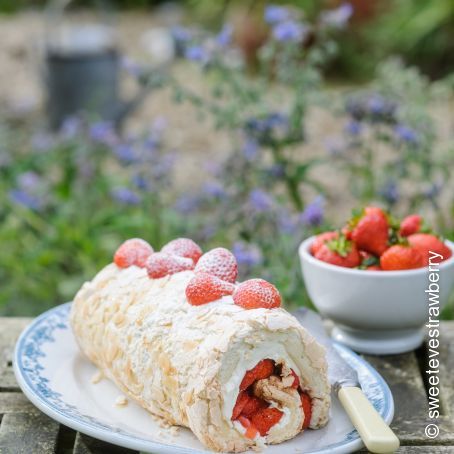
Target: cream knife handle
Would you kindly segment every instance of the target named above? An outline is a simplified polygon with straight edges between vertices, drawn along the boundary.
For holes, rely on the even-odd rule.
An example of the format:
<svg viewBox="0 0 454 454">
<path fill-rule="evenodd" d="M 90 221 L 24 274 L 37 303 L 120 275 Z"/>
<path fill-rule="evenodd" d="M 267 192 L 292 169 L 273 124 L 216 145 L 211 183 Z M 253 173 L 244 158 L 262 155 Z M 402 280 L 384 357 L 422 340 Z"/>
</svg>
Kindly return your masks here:
<svg viewBox="0 0 454 454">
<path fill-rule="evenodd" d="M 397 437 L 377 412 L 359 387 L 349 386 L 344 386 L 339 389 L 338 396 L 342 405 L 361 437 L 368 450 L 374 453 L 394 453 L 399 447 L 400 443 Z"/>
</svg>

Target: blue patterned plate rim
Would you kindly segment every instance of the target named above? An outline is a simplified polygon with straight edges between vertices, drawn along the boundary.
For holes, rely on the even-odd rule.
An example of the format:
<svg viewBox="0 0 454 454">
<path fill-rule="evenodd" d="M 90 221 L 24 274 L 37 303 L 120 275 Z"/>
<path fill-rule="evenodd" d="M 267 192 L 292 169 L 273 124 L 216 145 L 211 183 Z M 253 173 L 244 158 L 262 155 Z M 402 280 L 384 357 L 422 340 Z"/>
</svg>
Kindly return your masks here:
<svg viewBox="0 0 454 454">
<path fill-rule="evenodd" d="M 34 405 L 50 417 L 75 430 L 101 440 L 121 446 L 142 451 L 149 451 L 158 450 L 162 453 L 169 454 L 190 454 L 211 453 L 212 451 L 192 449 L 154 441 L 139 437 L 121 429 L 114 429 L 89 415 L 81 414 L 76 407 L 63 401 L 60 394 L 50 388 L 46 377 L 41 376 L 40 372 L 45 369 L 39 363 L 39 359 L 46 356 L 42 349 L 45 343 L 54 341 L 53 332 L 57 329 L 70 329 L 68 319 L 71 302 L 50 309 L 39 316 L 28 325 L 21 334 L 16 344 L 13 361 L 14 372 L 19 385 L 24 393 Z M 362 368 L 368 376 L 373 378 L 383 397 L 372 403 L 386 423 L 390 424 L 394 415 L 394 401 L 388 385 L 378 372 L 367 362 L 347 347 L 333 341 L 333 345 L 344 359 L 348 359 L 351 366 L 357 370 Z M 306 451 L 306 454 L 339 453 L 349 453 L 360 449 L 364 446 L 356 430 L 352 430 L 340 441 L 316 450 Z"/>
</svg>

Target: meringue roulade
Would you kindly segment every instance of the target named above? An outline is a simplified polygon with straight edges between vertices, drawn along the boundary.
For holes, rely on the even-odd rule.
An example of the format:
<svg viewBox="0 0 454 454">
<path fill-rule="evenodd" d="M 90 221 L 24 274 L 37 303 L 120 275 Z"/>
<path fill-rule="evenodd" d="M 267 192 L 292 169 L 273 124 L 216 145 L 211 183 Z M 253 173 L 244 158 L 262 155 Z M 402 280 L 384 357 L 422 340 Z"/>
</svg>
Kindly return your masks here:
<svg viewBox="0 0 454 454">
<path fill-rule="evenodd" d="M 150 253 L 149 261 L 144 264 L 118 262 L 108 265 L 90 282 L 85 283 L 76 296 L 71 311 L 71 324 L 77 341 L 83 353 L 129 397 L 168 424 L 188 427 L 206 447 L 216 451 L 240 452 L 256 446 L 278 443 L 293 437 L 306 428 L 317 429 L 327 424 L 330 402 L 330 393 L 324 349 L 304 330 L 293 316 L 267 299 L 266 288 L 261 286 L 265 281 L 257 279 L 254 285 L 245 282 L 245 291 L 239 291 L 242 284 L 235 283 L 236 267 L 233 275 L 224 273 L 223 280 L 215 275 L 219 269 L 217 262 L 202 258 L 193 270 L 164 265 L 177 263 L 166 252 Z"/>
</svg>

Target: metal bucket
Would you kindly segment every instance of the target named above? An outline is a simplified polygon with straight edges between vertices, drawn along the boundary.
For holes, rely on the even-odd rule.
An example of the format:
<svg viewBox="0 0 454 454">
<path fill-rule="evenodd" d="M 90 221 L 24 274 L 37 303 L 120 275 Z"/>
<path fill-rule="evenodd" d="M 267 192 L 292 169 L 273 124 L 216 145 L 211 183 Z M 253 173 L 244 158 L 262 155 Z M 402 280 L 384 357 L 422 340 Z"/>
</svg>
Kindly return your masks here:
<svg viewBox="0 0 454 454">
<path fill-rule="evenodd" d="M 46 51 L 46 78 L 47 106 L 50 124 L 53 129 L 59 128 L 63 120 L 68 117 L 83 112 L 87 112 L 103 119 L 115 122 L 117 119 L 121 102 L 119 98 L 119 55 L 114 49 L 102 52 L 81 54 L 59 53 L 55 51 Z"/>
</svg>

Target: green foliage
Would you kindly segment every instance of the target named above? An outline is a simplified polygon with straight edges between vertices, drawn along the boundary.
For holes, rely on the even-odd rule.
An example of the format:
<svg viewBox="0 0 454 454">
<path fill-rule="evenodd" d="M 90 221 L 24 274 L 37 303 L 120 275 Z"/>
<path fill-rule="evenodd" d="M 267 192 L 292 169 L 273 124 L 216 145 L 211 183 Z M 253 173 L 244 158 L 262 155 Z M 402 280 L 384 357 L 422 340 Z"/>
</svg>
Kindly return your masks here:
<svg viewBox="0 0 454 454">
<path fill-rule="evenodd" d="M 45 149 L 34 149 L 27 143 L 22 143 L 23 149 L 17 149 L 18 142 L 10 144 L 12 162 L 0 168 L 0 242 L 2 249 L 0 256 L 0 308 L 10 314 L 37 314 L 46 308 L 71 299 L 82 283 L 93 276 L 98 270 L 111 260 L 113 252 L 124 239 L 136 236 L 143 237 L 158 246 L 179 234 L 184 223 L 171 208 L 163 209 L 163 205 L 172 206 L 172 190 L 141 192 L 139 201 L 125 199 L 117 200 L 113 196 L 119 187 L 130 186 L 130 178 L 138 172 L 133 165 L 122 166 L 109 146 L 90 138 L 85 132 L 72 139 L 60 139 Z M 155 178 L 156 184 L 166 185 Z"/>
<path fill-rule="evenodd" d="M 287 305 L 310 304 L 303 285 L 296 251 L 300 241 L 308 236 L 334 227 L 325 216 L 325 206 L 332 199 L 325 177 L 312 171 L 317 167 L 338 165 L 340 178 L 350 177 L 355 204 L 359 206 L 379 199 L 390 207 L 399 206 L 403 213 L 429 207 L 438 215 L 442 233 L 453 238 L 454 203 L 447 192 L 448 171 L 453 165 L 452 144 L 439 144 L 437 127 L 427 105 L 447 96 L 449 85 L 431 83 L 417 71 L 393 59 L 379 66 L 376 79 L 368 86 L 352 91 L 342 98 L 325 89 L 322 77 L 323 66 L 336 54 L 334 30 L 315 15 L 316 26 L 302 19 L 288 27 L 271 26 L 271 37 L 259 51 L 257 73 L 252 76 L 235 48 L 230 47 L 228 27 L 219 35 L 184 42 L 186 58 L 200 63 L 200 75 L 206 83 L 208 96 L 196 92 L 172 74 L 151 74 L 163 88 L 170 86 L 176 102 L 190 102 L 194 107 L 194 112 L 209 120 L 204 125 L 227 131 L 232 139 L 232 152 L 219 160 L 206 162 L 205 179 L 200 189 L 181 193 L 172 178 L 172 154 L 165 145 L 165 134 L 159 122 L 150 130 L 134 137 L 121 137 L 106 123 L 88 124 L 76 118 L 66 123 L 59 135 L 50 137 L 44 134 L 23 137 L 9 126 L 0 130 L 0 309 L 3 313 L 34 315 L 55 304 L 71 299 L 81 283 L 110 261 L 115 248 L 126 238 L 143 237 L 157 250 L 170 239 L 180 236 L 192 237 L 205 249 L 221 245 L 232 249 L 240 265 L 241 279 L 258 275 L 277 284 Z M 309 157 L 301 153 L 301 145 L 313 138 L 306 121 L 307 112 L 315 107 L 333 112 L 346 121 L 346 131 L 332 156 Z M 315 27 L 318 31 L 315 41 L 305 41 Z M 147 83 L 147 72 L 139 71 L 142 83 Z M 342 202 L 343 193 L 335 193 L 336 201 Z"/>
</svg>

